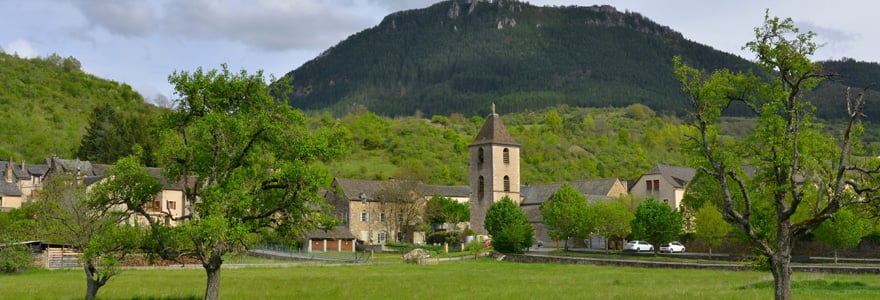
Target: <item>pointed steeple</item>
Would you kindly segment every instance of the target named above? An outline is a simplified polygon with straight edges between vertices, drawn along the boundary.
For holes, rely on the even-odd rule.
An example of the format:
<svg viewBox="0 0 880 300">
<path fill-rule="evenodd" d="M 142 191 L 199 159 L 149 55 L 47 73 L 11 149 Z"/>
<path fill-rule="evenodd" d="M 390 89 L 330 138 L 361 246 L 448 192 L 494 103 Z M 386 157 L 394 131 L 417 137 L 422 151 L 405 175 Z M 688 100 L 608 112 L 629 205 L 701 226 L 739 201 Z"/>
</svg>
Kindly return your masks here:
<svg viewBox="0 0 880 300">
<path fill-rule="evenodd" d="M 495 107 L 493 102 L 492 113 L 487 118 L 483 126 L 476 136 L 473 142 L 469 146 L 488 144 L 510 145 L 515 146 L 521 145 L 513 139 L 501 120 L 500 116 L 495 111 Z"/>
</svg>

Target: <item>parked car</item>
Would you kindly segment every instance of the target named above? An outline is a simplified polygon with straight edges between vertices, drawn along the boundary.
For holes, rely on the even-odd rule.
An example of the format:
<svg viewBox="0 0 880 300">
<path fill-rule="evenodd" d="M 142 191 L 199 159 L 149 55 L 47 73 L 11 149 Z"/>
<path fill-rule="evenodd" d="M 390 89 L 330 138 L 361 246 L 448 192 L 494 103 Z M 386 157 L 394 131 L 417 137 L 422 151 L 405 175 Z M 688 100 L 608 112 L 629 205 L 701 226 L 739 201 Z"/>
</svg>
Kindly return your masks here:
<svg viewBox="0 0 880 300">
<path fill-rule="evenodd" d="M 645 241 L 633 240 L 634 241 L 629 241 L 624 247 L 624 251 L 633 251 L 637 252 L 646 251 L 653 251 L 654 249 L 653 245 Z"/>
<path fill-rule="evenodd" d="M 676 241 L 668 243 L 666 243 L 661 245 L 660 248 L 660 252 L 666 252 L 673 253 L 677 252 L 681 253 L 685 252 L 685 246 L 680 243 Z"/>
</svg>

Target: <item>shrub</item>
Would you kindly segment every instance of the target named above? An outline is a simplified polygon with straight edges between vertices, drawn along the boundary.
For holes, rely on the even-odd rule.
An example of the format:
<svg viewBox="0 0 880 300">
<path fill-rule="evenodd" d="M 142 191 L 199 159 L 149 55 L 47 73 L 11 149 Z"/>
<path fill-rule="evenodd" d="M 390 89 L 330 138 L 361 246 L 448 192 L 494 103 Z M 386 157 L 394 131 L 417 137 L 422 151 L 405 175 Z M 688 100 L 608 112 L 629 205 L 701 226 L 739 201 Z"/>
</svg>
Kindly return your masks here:
<svg viewBox="0 0 880 300">
<path fill-rule="evenodd" d="M 15 273 L 23 271 L 32 266 L 33 262 L 33 254 L 31 248 L 25 245 L 8 245 L 8 246 L 0 248 L 0 273 Z"/>
</svg>

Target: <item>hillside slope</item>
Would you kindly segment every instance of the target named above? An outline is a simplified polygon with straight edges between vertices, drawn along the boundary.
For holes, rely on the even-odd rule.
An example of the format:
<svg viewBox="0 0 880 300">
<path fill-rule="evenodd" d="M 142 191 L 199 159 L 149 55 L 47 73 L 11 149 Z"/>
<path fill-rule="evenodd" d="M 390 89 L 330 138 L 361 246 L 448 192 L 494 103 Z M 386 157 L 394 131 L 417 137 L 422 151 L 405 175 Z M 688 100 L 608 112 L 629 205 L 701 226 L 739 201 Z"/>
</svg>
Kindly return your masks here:
<svg viewBox="0 0 880 300">
<path fill-rule="evenodd" d="M 105 103 L 118 110 L 132 113 L 149 111 L 156 108 L 144 102 L 142 97 L 126 84 L 102 79 L 81 71 L 79 62 L 73 57 L 64 58 L 54 55 L 44 58 L 26 59 L 11 55 L 0 53 L 0 124 L 0 160 L 13 159 L 17 161 L 37 162 L 54 155 L 72 158 L 88 125 L 88 119 L 94 108 Z"/>
</svg>

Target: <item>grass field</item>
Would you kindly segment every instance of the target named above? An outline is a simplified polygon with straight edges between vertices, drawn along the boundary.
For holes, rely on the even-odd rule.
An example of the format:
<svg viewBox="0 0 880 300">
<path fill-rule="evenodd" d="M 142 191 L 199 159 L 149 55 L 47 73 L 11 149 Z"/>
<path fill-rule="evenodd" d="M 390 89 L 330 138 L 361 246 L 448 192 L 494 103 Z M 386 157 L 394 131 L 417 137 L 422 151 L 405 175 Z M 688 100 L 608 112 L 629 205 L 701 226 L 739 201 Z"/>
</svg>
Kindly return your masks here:
<svg viewBox="0 0 880 300">
<path fill-rule="evenodd" d="M 256 267 L 222 270 L 221 298 L 226 299 L 622 299 L 772 299 L 772 278 L 769 273 L 696 270 L 651 269 L 581 265 L 525 264 L 479 259 L 422 266 L 405 264 L 358 265 L 307 265 L 284 267 Z M 146 270 L 127 270 L 112 279 L 99 293 L 100 299 L 189 299 L 202 297 L 206 277 L 202 269 L 150 269 Z M 86 287 L 82 270 L 67 270 L 57 271 L 35 270 L 20 275 L 0 275 L 0 299 L 80 299 Z M 795 299 L 880 299 L 880 275 L 838 275 L 807 273 L 795 273 L 794 294 Z"/>
</svg>

